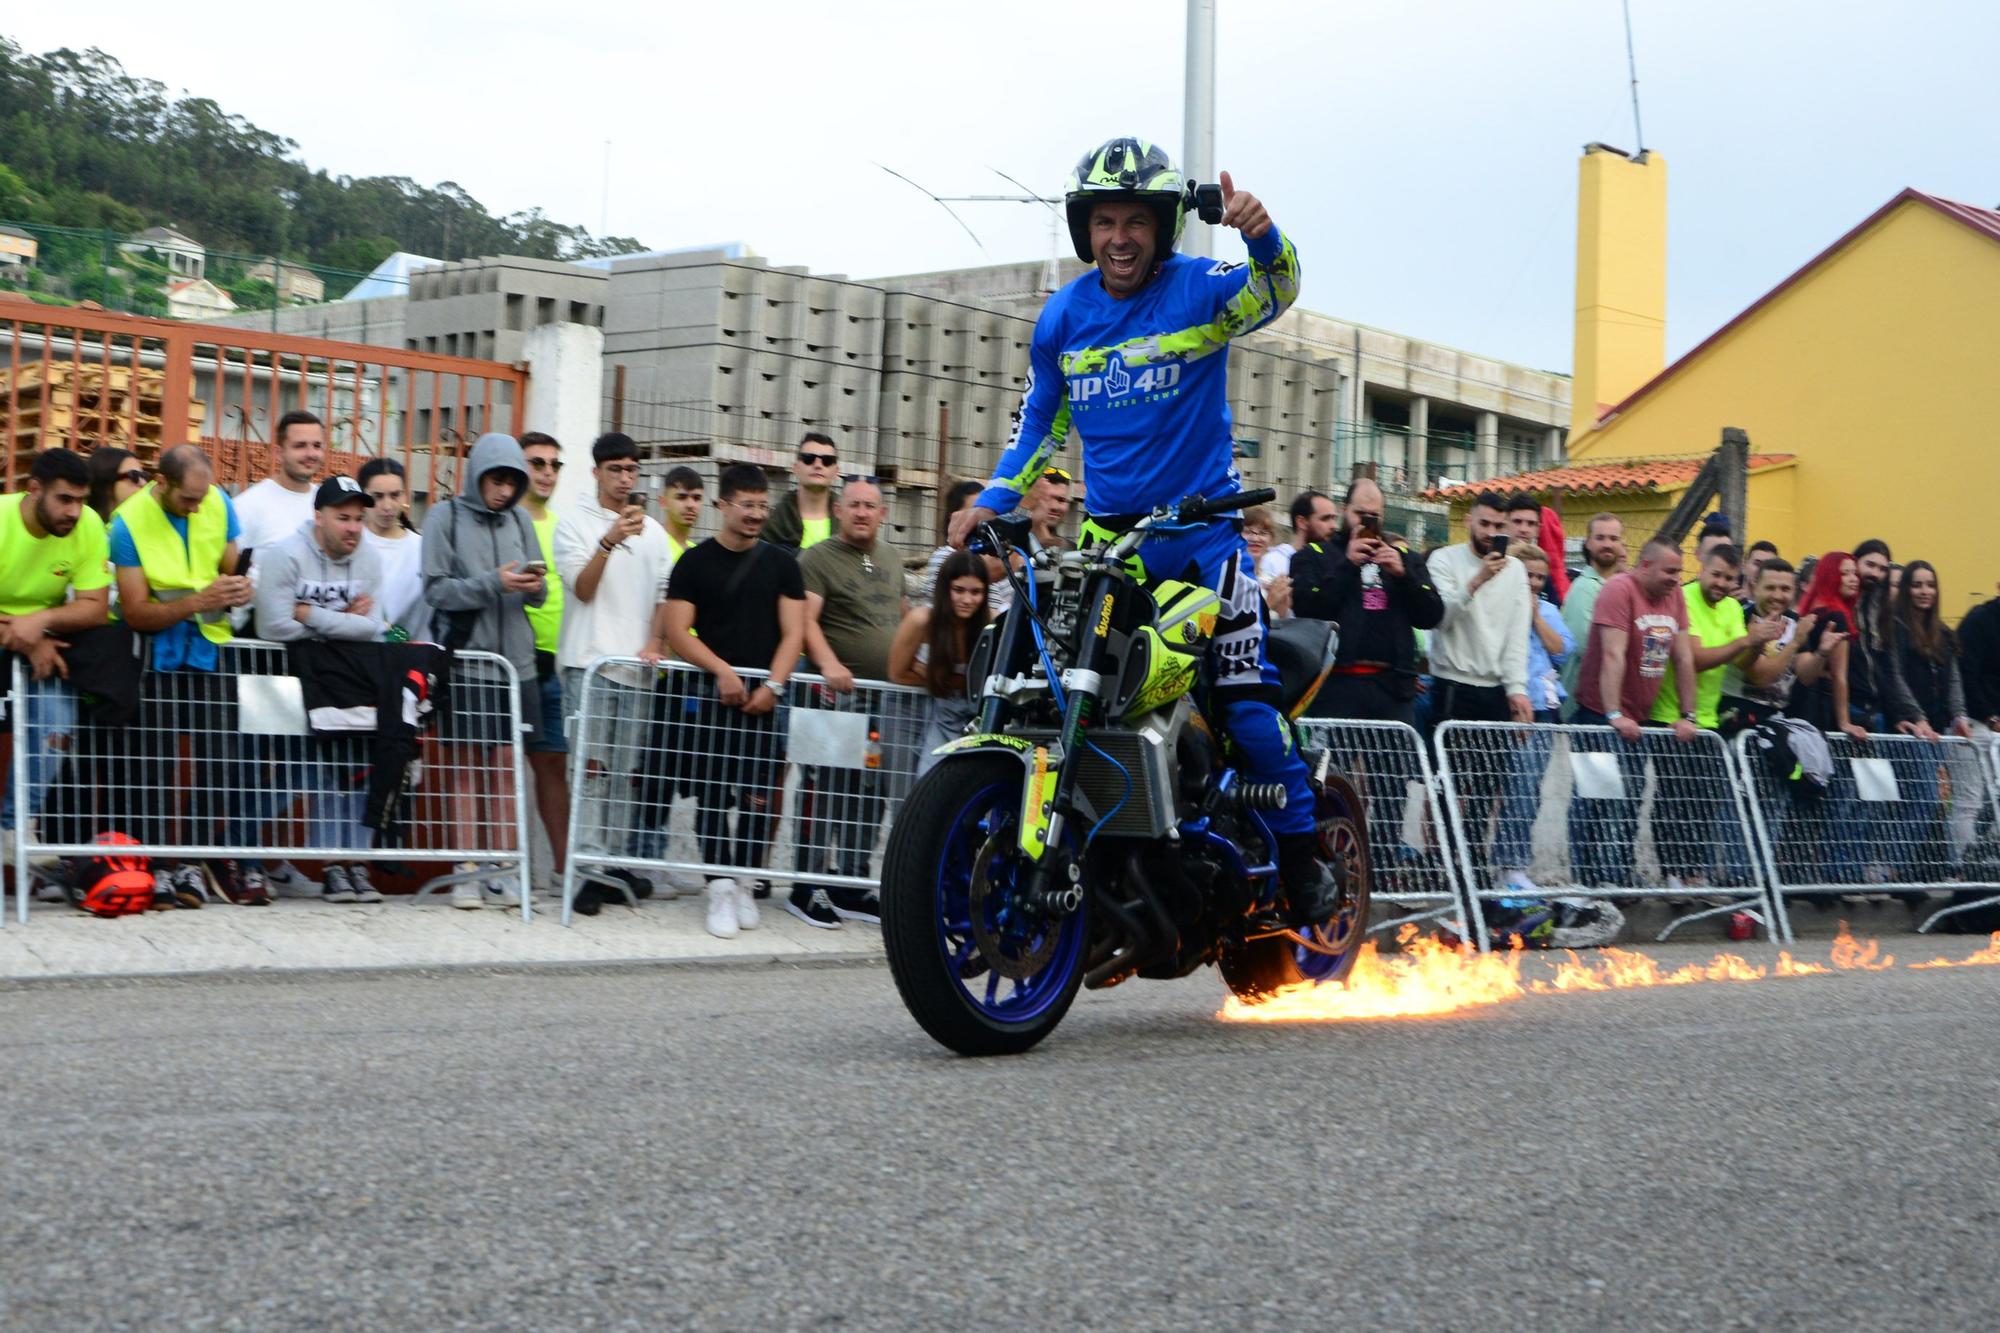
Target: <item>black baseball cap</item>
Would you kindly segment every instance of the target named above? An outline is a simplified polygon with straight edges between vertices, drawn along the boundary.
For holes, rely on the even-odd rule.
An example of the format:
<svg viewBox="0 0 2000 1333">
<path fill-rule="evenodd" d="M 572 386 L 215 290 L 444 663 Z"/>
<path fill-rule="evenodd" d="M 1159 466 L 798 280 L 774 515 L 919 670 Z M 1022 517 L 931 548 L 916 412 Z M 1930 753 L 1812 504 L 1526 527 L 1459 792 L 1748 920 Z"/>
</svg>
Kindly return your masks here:
<svg viewBox="0 0 2000 1333">
<path fill-rule="evenodd" d="M 315 494 L 314 505 L 315 510 L 351 502 L 367 507 L 373 506 L 373 498 L 353 478 L 338 474 L 323 481 Z"/>
</svg>

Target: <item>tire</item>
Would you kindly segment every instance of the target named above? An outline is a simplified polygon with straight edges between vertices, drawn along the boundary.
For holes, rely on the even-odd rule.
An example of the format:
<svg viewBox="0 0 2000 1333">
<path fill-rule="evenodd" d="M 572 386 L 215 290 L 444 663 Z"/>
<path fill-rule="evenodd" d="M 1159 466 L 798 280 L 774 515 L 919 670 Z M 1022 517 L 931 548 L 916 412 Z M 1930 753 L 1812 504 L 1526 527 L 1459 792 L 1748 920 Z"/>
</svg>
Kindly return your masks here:
<svg viewBox="0 0 2000 1333">
<path fill-rule="evenodd" d="M 1231 992 L 1248 1001 L 1264 1000 L 1284 988 L 1303 984 L 1322 985 L 1343 982 L 1351 971 L 1365 940 L 1370 908 L 1372 872 L 1360 797 L 1344 778 L 1330 777 L 1319 794 L 1317 814 L 1320 854 L 1340 879 L 1343 906 L 1331 929 L 1333 954 L 1310 949 L 1282 936 L 1268 936 L 1223 949 L 1217 965 Z"/>
<path fill-rule="evenodd" d="M 974 870 L 985 863 L 981 921 L 989 940 L 1000 929 L 992 914 L 1027 863 L 1012 846 L 1025 774 L 1019 759 L 1003 754 L 974 753 L 945 761 L 920 780 L 897 814 L 887 844 L 880 892 L 883 936 L 890 969 L 906 1007 L 926 1033 L 953 1052 L 970 1056 L 1019 1054 L 1031 1048 L 1057 1026 L 1075 998 L 1084 972 L 1085 908 L 1033 933 L 1000 941 L 1006 970 L 1031 969 L 1025 977 L 1005 977 L 973 930 Z"/>
</svg>

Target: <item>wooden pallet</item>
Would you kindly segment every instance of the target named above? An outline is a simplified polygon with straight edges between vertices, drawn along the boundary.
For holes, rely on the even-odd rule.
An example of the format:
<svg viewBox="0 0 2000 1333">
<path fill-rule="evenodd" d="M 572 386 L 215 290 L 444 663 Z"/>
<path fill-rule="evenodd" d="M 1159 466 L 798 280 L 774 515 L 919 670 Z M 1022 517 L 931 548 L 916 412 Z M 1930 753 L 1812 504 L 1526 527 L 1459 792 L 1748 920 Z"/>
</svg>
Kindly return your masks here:
<svg viewBox="0 0 2000 1333">
<path fill-rule="evenodd" d="M 111 364 L 33 361 L 21 365 L 17 371 L 0 367 L 0 394 L 20 392 L 41 387 L 92 388 L 138 393 L 142 397 L 161 397 L 165 387 L 164 371 Z"/>
</svg>

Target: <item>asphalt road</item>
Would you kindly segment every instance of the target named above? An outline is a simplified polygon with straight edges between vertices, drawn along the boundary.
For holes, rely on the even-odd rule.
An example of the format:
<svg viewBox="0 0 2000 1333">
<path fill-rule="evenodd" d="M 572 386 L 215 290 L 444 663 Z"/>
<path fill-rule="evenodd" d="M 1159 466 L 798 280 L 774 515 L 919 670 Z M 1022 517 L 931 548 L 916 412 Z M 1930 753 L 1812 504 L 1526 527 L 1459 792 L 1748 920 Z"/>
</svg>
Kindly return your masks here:
<svg viewBox="0 0 2000 1333">
<path fill-rule="evenodd" d="M 13 987 L 0 1002 L 0 1326 L 237 1328 L 538 1327 L 1358 1326 L 1383 1328 L 1992 1327 L 2000 1288 L 2000 1189 L 1994 1181 L 2000 968 L 1878 974 L 1539 998 L 1453 1018 L 1304 1027 L 1224 1025 L 1213 975 L 1084 997 L 1055 1038 L 1024 1059 L 969 1063 L 938 1051 L 906 1020 L 881 967 L 350 976 Z"/>
</svg>

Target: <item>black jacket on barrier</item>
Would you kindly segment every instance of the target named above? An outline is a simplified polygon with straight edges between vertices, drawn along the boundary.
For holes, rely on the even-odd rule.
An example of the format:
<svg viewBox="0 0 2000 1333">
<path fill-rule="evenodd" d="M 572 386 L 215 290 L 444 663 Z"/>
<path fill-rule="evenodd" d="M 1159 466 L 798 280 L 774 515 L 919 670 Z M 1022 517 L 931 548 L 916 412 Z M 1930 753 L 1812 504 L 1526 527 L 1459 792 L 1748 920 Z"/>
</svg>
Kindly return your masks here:
<svg viewBox="0 0 2000 1333">
<path fill-rule="evenodd" d="M 378 845 L 390 845 L 401 826 L 412 766 L 419 756 L 418 734 L 442 713 L 448 699 L 452 652 L 430 643 L 380 643 L 307 640 L 288 645 L 289 670 L 300 679 L 310 728 L 319 736 L 372 734 L 369 790 L 363 824 L 377 832 Z"/>
<path fill-rule="evenodd" d="M 1444 605 L 1431 581 L 1423 556 L 1396 536 L 1384 538 L 1401 556 L 1405 572 L 1399 577 L 1386 575 L 1377 565 L 1357 566 L 1347 558 L 1347 534 L 1342 530 L 1323 546 L 1314 542 L 1294 556 L 1291 566 L 1294 614 L 1300 617 L 1334 621 L 1339 631 L 1335 667 L 1374 664 L 1389 668 L 1403 697 L 1413 696 L 1416 678 L 1414 630 L 1435 628 L 1443 619 Z"/>
</svg>

